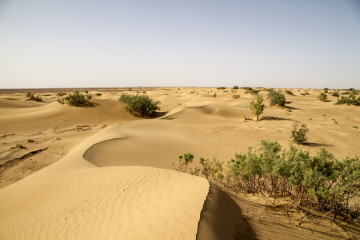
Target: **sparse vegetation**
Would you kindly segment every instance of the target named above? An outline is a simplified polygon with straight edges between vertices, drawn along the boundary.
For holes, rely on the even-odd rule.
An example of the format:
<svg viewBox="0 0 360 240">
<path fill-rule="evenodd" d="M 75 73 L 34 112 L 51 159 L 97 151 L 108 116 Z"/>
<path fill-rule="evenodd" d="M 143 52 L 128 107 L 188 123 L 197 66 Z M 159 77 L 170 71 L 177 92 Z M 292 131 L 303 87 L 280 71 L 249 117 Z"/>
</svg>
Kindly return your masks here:
<svg viewBox="0 0 360 240">
<path fill-rule="evenodd" d="M 278 105 L 279 106 L 285 106 L 286 100 L 286 99 L 285 95 L 279 92 L 274 91 L 270 91 L 268 94 L 268 98 L 270 99 L 270 106 Z"/>
<path fill-rule="evenodd" d="M 300 217 L 296 226 L 300 226 L 305 220 L 306 216 L 316 217 L 310 213 L 317 211 L 323 212 L 323 216 L 318 217 L 318 224 L 327 214 L 332 214 L 334 222 L 338 216 L 342 216 L 344 220 L 349 219 L 360 220 L 360 210 L 356 205 L 350 204 L 352 200 L 360 198 L 360 157 L 354 157 L 352 158 L 348 157 L 343 161 L 339 161 L 330 153 L 326 149 L 321 149 L 314 155 L 293 146 L 290 146 L 288 150 L 282 150 L 282 146 L 277 141 L 268 141 L 262 140 L 260 148 L 256 151 L 249 147 L 248 153 L 241 153 L 235 154 L 235 158 L 227 162 L 228 170 L 224 172 L 223 165 L 225 163 L 214 159 L 210 162 L 208 159 L 200 158 L 200 164 L 202 168 L 195 172 L 201 172 L 208 180 L 235 193 L 254 194 L 260 194 L 277 199 L 283 199 L 281 205 L 286 209 L 293 209 L 299 213 Z M 187 155 L 191 156 L 191 163 L 195 157 L 189 153 Z M 180 158 L 180 165 L 184 166 L 183 160 Z"/>
<path fill-rule="evenodd" d="M 335 104 L 336 105 L 340 105 L 344 104 L 351 105 L 360 106 L 360 98 L 359 96 L 356 100 L 356 96 L 354 92 L 350 92 L 348 97 L 342 96 L 341 97 Z"/>
<path fill-rule="evenodd" d="M 233 89 L 239 89 L 239 87 L 237 86 L 233 86 Z"/>
<path fill-rule="evenodd" d="M 215 93 L 214 93 L 213 96 L 215 99 L 217 94 Z"/>
<path fill-rule="evenodd" d="M 28 99 L 29 100 L 38 102 L 42 102 L 43 101 L 40 95 L 36 95 L 36 96 L 32 93 L 28 92 L 26 95 L 26 96 Z"/>
<path fill-rule="evenodd" d="M 31 139 L 27 139 L 27 142 L 30 143 L 34 142 L 35 141 Z"/>
<path fill-rule="evenodd" d="M 98 96 L 102 96 L 102 93 L 97 93 L 94 95 Z"/>
<path fill-rule="evenodd" d="M 21 144 L 16 144 L 15 148 L 22 149 L 26 149 L 26 147 Z"/>
<path fill-rule="evenodd" d="M 88 100 L 92 99 L 92 97 L 89 93 L 87 96 L 86 94 L 86 99 L 88 99 Z"/>
<path fill-rule="evenodd" d="M 305 124 L 300 123 L 302 122 L 296 121 L 293 124 L 293 129 L 291 132 L 291 136 L 294 141 L 298 144 L 304 144 L 307 140 L 307 136 L 306 136 L 308 131 L 309 131 Z"/>
<path fill-rule="evenodd" d="M 324 102 L 327 101 L 327 94 L 323 92 L 321 92 L 318 96 L 318 98 L 319 100 Z"/>
<path fill-rule="evenodd" d="M 294 96 L 293 92 L 290 90 L 285 90 L 285 94 L 286 93 L 290 95 Z"/>
<path fill-rule="evenodd" d="M 146 95 L 132 95 L 124 93 L 120 96 L 119 101 L 126 103 L 126 110 L 133 114 L 144 117 L 153 117 L 158 109 L 159 110 L 160 110 L 159 103 L 160 105 L 160 101 L 155 101 L 148 96 Z"/>
<path fill-rule="evenodd" d="M 61 97 L 66 95 L 66 93 L 64 92 L 60 92 L 56 94 L 57 96 Z"/>
<path fill-rule="evenodd" d="M 256 96 L 252 102 L 251 102 L 249 107 L 254 117 L 254 120 L 257 121 L 259 120 L 259 117 L 263 112 L 265 108 L 265 105 L 263 103 L 263 97 L 261 96 Z"/>
<path fill-rule="evenodd" d="M 324 88 L 324 93 L 328 93 L 329 88 Z"/>
<path fill-rule="evenodd" d="M 240 95 L 232 95 L 233 99 L 239 99 L 240 97 Z"/>
<path fill-rule="evenodd" d="M 81 94 L 77 91 L 72 94 L 70 94 L 67 96 L 61 99 L 59 99 L 56 101 L 62 104 L 66 103 L 72 106 L 88 106 L 90 105 L 90 101 L 82 94 Z"/>
<path fill-rule="evenodd" d="M 334 91 L 331 95 L 331 96 L 338 97 L 339 97 L 339 92 L 338 91 Z"/>
<path fill-rule="evenodd" d="M 217 87 L 218 90 L 225 90 L 227 88 L 225 87 Z"/>
</svg>

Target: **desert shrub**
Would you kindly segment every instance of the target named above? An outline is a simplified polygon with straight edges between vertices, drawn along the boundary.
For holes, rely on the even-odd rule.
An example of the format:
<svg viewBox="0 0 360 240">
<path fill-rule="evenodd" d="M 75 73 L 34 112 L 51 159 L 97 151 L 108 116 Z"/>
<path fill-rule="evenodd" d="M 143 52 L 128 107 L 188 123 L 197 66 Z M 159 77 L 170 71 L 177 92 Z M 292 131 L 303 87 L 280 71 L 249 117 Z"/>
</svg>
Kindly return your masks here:
<svg viewBox="0 0 360 240">
<path fill-rule="evenodd" d="M 239 87 L 237 86 L 233 86 L 233 89 L 239 89 Z"/>
<path fill-rule="evenodd" d="M 225 87 L 217 87 L 218 90 L 225 90 L 227 88 Z"/>
<path fill-rule="evenodd" d="M 244 89 L 249 91 L 253 90 L 252 87 L 241 87 L 241 89 Z"/>
<path fill-rule="evenodd" d="M 88 100 L 92 99 L 92 95 L 88 94 L 87 96 L 86 94 L 86 99 Z"/>
<path fill-rule="evenodd" d="M 41 102 L 43 101 L 41 97 L 42 96 L 36 95 L 36 96 L 33 94 L 29 92 L 26 94 L 26 97 L 30 98 L 28 100 L 34 101 Z"/>
<path fill-rule="evenodd" d="M 318 95 L 318 99 L 321 101 L 325 102 L 327 99 L 327 94 L 323 92 L 322 92 Z"/>
<path fill-rule="evenodd" d="M 214 93 L 213 96 L 215 99 L 217 94 L 215 93 Z"/>
<path fill-rule="evenodd" d="M 233 99 L 239 99 L 240 97 L 240 95 L 232 95 Z"/>
<path fill-rule="evenodd" d="M 328 93 L 329 88 L 324 88 L 324 93 Z"/>
<path fill-rule="evenodd" d="M 126 107 L 127 111 L 128 111 L 133 114 L 145 117 L 153 117 L 157 110 L 160 110 L 159 103 L 160 105 L 160 101 L 155 101 L 148 96 L 146 95 L 132 95 L 124 93 L 120 96 L 119 101 L 125 102 L 127 106 Z"/>
<path fill-rule="evenodd" d="M 70 94 L 67 96 L 61 99 L 59 99 L 56 101 L 62 104 L 66 103 L 72 106 L 89 106 L 90 104 L 89 100 L 83 95 L 77 91 L 72 94 Z"/>
<path fill-rule="evenodd" d="M 25 149 L 27 147 L 25 147 L 21 144 L 16 144 L 15 148 L 21 149 Z"/>
<path fill-rule="evenodd" d="M 203 168 L 202 173 L 207 179 L 212 181 L 214 182 L 221 183 L 224 177 L 223 170 L 223 162 L 219 161 L 215 158 L 212 159 L 212 161 L 209 161 L 209 159 L 200 158 L 200 164 L 202 167 Z"/>
<path fill-rule="evenodd" d="M 251 102 L 249 107 L 254 117 L 254 120 L 257 121 L 259 120 L 259 117 L 263 112 L 265 108 L 265 105 L 263 103 L 263 97 L 261 96 L 256 96 L 252 102 Z"/>
<path fill-rule="evenodd" d="M 290 90 L 285 90 L 285 94 L 286 93 L 290 95 L 294 96 L 293 92 Z"/>
<path fill-rule="evenodd" d="M 334 221 L 339 214 L 345 218 L 359 219 L 360 213 L 360 208 L 355 204 L 350 204 L 352 200 L 360 198 L 360 157 L 354 157 L 353 158 L 347 157 L 344 161 L 339 161 L 330 153 L 324 149 L 320 149 L 314 156 L 308 152 L 291 145 L 288 150 L 283 150 L 280 144 L 275 141 L 268 141 L 262 140 L 260 147 L 257 151 L 250 147 L 247 153 L 236 153 L 235 158 L 228 161 L 228 169 L 225 173 L 222 166 L 224 164 L 214 158 L 212 161 L 200 157 L 201 172 L 209 181 L 220 185 L 228 190 L 238 193 L 262 194 L 266 196 L 270 196 L 275 198 L 282 197 L 290 206 L 299 210 L 304 210 L 309 214 L 314 210 L 325 211 L 323 217 L 329 213 L 333 213 Z M 189 158 L 188 163 L 192 162 L 194 156 L 188 153 Z M 302 220 L 300 219 L 298 225 L 300 225 Z"/>
<path fill-rule="evenodd" d="M 273 91 L 272 91 L 268 93 L 268 97 L 270 100 L 270 106 L 278 105 L 279 106 L 284 106 L 286 102 L 286 98 L 285 95 L 279 92 Z"/>
<path fill-rule="evenodd" d="M 94 95 L 98 96 L 102 96 L 102 93 L 97 93 Z"/>
<path fill-rule="evenodd" d="M 34 142 L 35 141 L 31 139 L 27 139 L 27 142 L 30 143 Z"/>
<path fill-rule="evenodd" d="M 293 129 L 291 132 L 291 136 L 294 141 L 299 144 L 304 144 L 307 140 L 307 136 L 306 136 L 308 131 L 309 131 L 305 124 L 300 123 L 302 122 L 296 121 L 293 124 Z M 302 126 L 299 126 L 300 125 Z"/>
<path fill-rule="evenodd" d="M 351 105 L 360 106 L 360 98 L 359 96 L 356 100 L 356 96 L 354 92 L 350 92 L 348 97 L 342 96 L 341 97 L 335 104 L 336 105 L 340 105 L 344 104 Z"/>
<path fill-rule="evenodd" d="M 57 96 L 62 97 L 60 96 L 65 96 L 67 94 L 64 92 L 60 92 L 56 94 Z"/>
<path fill-rule="evenodd" d="M 338 91 L 334 91 L 331 95 L 331 96 L 338 97 L 339 97 L 339 92 Z"/>
</svg>

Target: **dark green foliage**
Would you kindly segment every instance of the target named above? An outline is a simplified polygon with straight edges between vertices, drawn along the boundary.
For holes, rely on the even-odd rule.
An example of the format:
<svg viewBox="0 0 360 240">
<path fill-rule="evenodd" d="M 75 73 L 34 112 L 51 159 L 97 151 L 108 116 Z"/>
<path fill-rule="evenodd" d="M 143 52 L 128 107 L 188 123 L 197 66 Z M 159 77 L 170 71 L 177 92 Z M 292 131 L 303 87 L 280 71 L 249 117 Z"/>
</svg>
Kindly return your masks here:
<svg viewBox="0 0 360 240">
<path fill-rule="evenodd" d="M 90 100 L 91 98 L 92 100 L 92 96 L 90 95 L 86 95 L 86 99 Z"/>
<path fill-rule="evenodd" d="M 77 91 L 72 94 L 70 94 L 67 96 L 61 99 L 58 99 L 57 101 L 62 104 L 66 103 L 72 106 L 89 106 L 90 104 L 89 100 L 83 95 Z"/>
<path fill-rule="evenodd" d="M 274 91 L 270 91 L 268 94 L 268 98 L 270 99 L 270 106 L 278 105 L 279 106 L 284 106 L 286 102 L 286 98 L 285 95 L 279 92 Z"/>
<path fill-rule="evenodd" d="M 36 96 L 33 94 L 29 92 L 26 94 L 26 97 L 30 98 L 27 100 L 38 101 L 36 102 L 41 102 L 43 101 L 41 97 L 42 96 L 36 95 Z"/>
<path fill-rule="evenodd" d="M 328 90 L 328 88 L 324 88 L 324 93 L 328 93 L 329 88 Z"/>
<path fill-rule="evenodd" d="M 294 96 L 293 92 L 290 90 L 285 90 L 285 94 L 286 93 L 290 95 Z"/>
<path fill-rule="evenodd" d="M 331 96 L 338 97 L 339 97 L 339 92 L 338 91 L 334 91 L 331 95 Z"/>
<path fill-rule="evenodd" d="M 221 90 L 225 90 L 227 88 L 225 87 L 217 87 L 217 89 Z"/>
<path fill-rule="evenodd" d="M 254 120 L 257 121 L 259 120 L 259 117 L 263 112 L 265 108 L 265 105 L 263 103 L 263 97 L 261 96 L 256 96 L 252 102 L 251 102 L 249 107 L 254 117 Z"/>
<path fill-rule="evenodd" d="M 57 96 L 62 97 L 60 96 L 65 96 L 67 94 L 64 92 L 61 92 L 57 93 Z"/>
<path fill-rule="evenodd" d="M 160 105 L 160 101 L 155 101 L 148 96 L 146 95 L 132 95 L 124 93 L 120 96 L 119 101 L 126 103 L 126 110 L 133 114 L 144 117 L 153 117 L 158 109 L 159 110 L 160 110 L 159 103 Z"/>
<path fill-rule="evenodd" d="M 240 97 L 240 95 L 233 95 L 233 97 L 232 95 L 233 99 L 239 99 Z"/>
<path fill-rule="evenodd" d="M 327 99 L 327 94 L 323 92 L 322 92 L 318 95 L 318 99 L 321 101 L 325 102 Z"/>
<path fill-rule="evenodd" d="M 305 124 L 300 123 L 302 122 L 296 121 L 293 124 L 293 129 L 291 132 L 291 136 L 294 141 L 299 144 L 304 144 L 307 140 L 307 136 L 306 136 L 308 131 L 309 131 Z M 301 126 L 301 127 L 299 126 L 300 124 Z"/>
<path fill-rule="evenodd" d="M 30 143 L 34 142 L 35 141 L 31 139 L 27 139 L 27 142 Z"/>
<path fill-rule="evenodd" d="M 102 96 L 102 93 L 97 93 L 94 95 L 98 96 Z"/>
<path fill-rule="evenodd" d="M 356 96 L 354 92 L 350 92 L 348 97 L 342 96 L 341 97 L 335 104 L 336 105 L 343 105 L 341 104 L 353 105 L 360 106 L 360 98 L 359 96 L 356 100 Z"/>
<path fill-rule="evenodd" d="M 233 86 L 233 89 L 239 89 L 239 87 L 237 86 Z"/>
</svg>

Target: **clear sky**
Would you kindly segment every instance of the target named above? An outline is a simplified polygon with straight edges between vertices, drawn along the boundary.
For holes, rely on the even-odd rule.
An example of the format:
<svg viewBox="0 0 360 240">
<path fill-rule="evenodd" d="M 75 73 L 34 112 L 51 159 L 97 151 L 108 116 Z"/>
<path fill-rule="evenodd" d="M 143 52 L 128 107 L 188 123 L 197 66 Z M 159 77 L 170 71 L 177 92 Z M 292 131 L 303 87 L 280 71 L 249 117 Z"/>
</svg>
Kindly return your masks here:
<svg viewBox="0 0 360 240">
<path fill-rule="evenodd" d="M 243 86 L 321 88 L 360 88 L 360 0 L 251 0 L 247 1 L 235 0 L 165 0 L 91 1 L 61 0 L 55 1 L 43 0 L 0 0 L 0 88 L 98 87 L 147 86 Z"/>
</svg>

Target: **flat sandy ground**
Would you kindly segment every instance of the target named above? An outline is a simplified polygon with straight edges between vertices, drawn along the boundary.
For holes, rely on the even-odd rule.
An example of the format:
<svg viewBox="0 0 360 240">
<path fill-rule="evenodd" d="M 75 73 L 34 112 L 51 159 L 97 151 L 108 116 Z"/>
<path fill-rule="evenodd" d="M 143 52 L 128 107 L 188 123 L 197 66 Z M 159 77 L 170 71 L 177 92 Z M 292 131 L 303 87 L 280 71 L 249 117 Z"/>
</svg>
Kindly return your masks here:
<svg viewBox="0 0 360 240">
<path fill-rule="evenodd" d="M 213 88 L 152 88 L 114 89 L 88 89 L 95 107 L 73 107 L 56 103 L 58 91 L 70 93 L 72 89 L 44 89 L 30 91 L 43 97 L 44 102 L 28 101 L 24 94 L 30 90 L 0 90 L 0 239 L 312 239 L 343 239 L 360 236 L 358 227 L 346 224 L 338 225 L 326 220 L 316 227 L 309 222 L 303 224 L 301 228 L 295 227 L 280 210 L 268 206 L 265 198 L 258 196 L 240 196 L 236 198 L 217 189 L 204 178 L 178 172 L 173 169 L 172 162 L 177 162 L 177 157 L 188 152 L 194 153 L 196 163 L 200 157 L 209 158 L 215 157 L 225 162 L 233 158 L 235 153 L 246 152 L 249 146 L 257 147 L 262 139 L 279 141 L 285 149 L 291 144 L 290 134 L 294 120 L 304 122 L 309 129 L 309 140 L 302 148 L 313 153 L 324 147 L 340 160 L 348 156 L 360 155 L 360 107 L 334 104 L 337 98 L 329 95 L 329 101 L 323 103 L 316 98 L 321 90 L 301 89 L 291 89 L 295 96 L 286 95 L 287 107 L 269 107 L 268 99 L 261 121 L 254 122 L 248 106 L 254 96 L 243 89 L 233 91 Z M 125 109 L 125 105 L 117 100 L 122 92 L 136 94 L 138 90 L 161 102 L 161 112 L 157 119 L 139 119 L 129 114 Z M 260 95 L 266 99 L 267 91 L 260 91 Z M 234 94 L 241 96 L 237 99 L 233 99 Z M 300 95 L 306 92 L 310 95 Z"/>
</svg>

